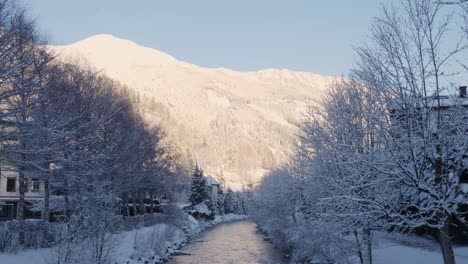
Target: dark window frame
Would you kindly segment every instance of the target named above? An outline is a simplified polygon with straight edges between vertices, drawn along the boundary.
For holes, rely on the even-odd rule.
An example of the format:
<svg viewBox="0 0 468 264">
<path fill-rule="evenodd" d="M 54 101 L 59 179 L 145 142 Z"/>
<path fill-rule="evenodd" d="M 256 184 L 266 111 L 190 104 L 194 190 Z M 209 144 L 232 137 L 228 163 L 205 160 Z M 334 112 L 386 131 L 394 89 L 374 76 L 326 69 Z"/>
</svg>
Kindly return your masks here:
<svg viewBox="0 0 468 264">
<path fill-rule="evenodd" d="M 11 210 L 12 212 L 12 205 L 10 204 L 2 204 L 4 205 L 0 205 L 0 217 L 2 218 L 6 218 L 10 216 L 9 213 Z"/>
<path fill-rule="evenodd" d="M 468 168 L 465 169 L 460 173 L 459 178 L 459 183 L 461 183 L 468 184 Z"/>
<path fill-rule="evenodd" d="M 7 177 L 6 192 L 16 192 L 17 186 L 16 181 L 16 177 Z"/>
<path fill-rule="evenodd" d="M 40 192 L 40 181 L 37 179 L 32 179 L 31 182 L 31 192 L 37 193 L 35 192 Z"/>
</svg>

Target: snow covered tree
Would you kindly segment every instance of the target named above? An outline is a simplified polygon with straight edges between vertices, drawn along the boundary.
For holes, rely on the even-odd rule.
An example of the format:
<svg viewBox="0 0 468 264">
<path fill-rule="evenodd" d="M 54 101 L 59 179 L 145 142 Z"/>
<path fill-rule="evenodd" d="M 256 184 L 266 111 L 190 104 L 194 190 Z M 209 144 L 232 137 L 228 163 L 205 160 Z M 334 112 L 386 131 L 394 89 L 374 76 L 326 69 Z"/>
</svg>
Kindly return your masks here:
<svg viewBox="0 0 468 264">
<path fill-rule="evenodd" d="M 213 216 L 220 215 L 221 213 L 218 206 L 217 205 L 217 201 L 213 195 L 210 195 L 209 199 L 207 200 L 206 204 L 208 208 L 211 212 Z"/>
<path fill-rule="evenodd" d="M 306 261 L 301 261 L 295 258 L 295 254 L 292 250 L 290 242 L 289 234 L 293 234 L 292 230 L 299 227 L 299 223 L 293 220 L 295 208 L 293 200 L 289 199 L 289 184 L 291 180 L 290 174 L 283 167 L 272 171 L 262 179 L 261 183 L 253 195 L 249 209 L 249 214 L 263 231 L 267 233 L 274 244 L 283 250 L 292 253 L 292 261 L 300 263 Z"/>
<path fill-rule="evenodd" d="M 203 174 L 203 170 L 197 164 L 193 173 L 192 178 L 191 188 L 189 200 L 192 206 L 203 203 L 209 200 L 210 198 L 210 193 L 207 186 L 206 180 Z"/>
<path fill-rule="evenodd" d="M 224 200 L 223 196 L 219 196 L 216 200 L 215 206 L 217 207 L 217 211 L 219 215 L 223 215 L 225 214 L 224 205 Z"/>
<path fill-rule="evenodd" d="M 443 7 L 431 0 L 403 1 L 404 8 L 400 10 L 389 7 L 383 9 L 382 15 L 373 25 L 372 38 L 373 44 L 359 49 L 360 64 L 355 73 L 371 89 L 379 91 L 389 114 L 380 117 L 382 130 L 383 148 L 372 157 L 376 168 L 388 179 L 392 178 L 400 184 L 399 210 L 388 212 L 388 216 L 394 225 L 411 229 L 424 227 L 433 230 L 440 245 L 445 263 L 455 263 L 449 229 L 453 218 L 457 218 L 464 222 L 464 217 L 458 210 L 458 205 L 466 198 L 459 190 L 458 177 L 464 168 L 466 161 L 464 154 L 467 150 L 466 137 L 467 125 L 466 121 L 467 113 L 458 103 L 451 86 L 453 65 L 459 65 L 457 56 L 463 48 L 459 42 L 450 38 L 450 29 L 454 24 L 452 17 L 444 15 Z M 448 93 L 449 107 L 445 110 L 443 92 Z"/>
<path fill-rule="evenodd" d="M 246 214 L 246 207 L 244 198 L 244 194 L 240 192 L 238 192 L 236 193 L 237 207 L 237 214 Z"/>
<path fill-rule="evenodd" d="M 57 245 L 53 249 L 54 255 L 52 255 L 55 263 L 108 263 L 113 254 L 115 254 L 116 241 L 113 233 L 119 229 L 120 217 L 115 214 L 115 194 L 101 190 L 96 193 L 94 189 L 92 193 L 86 193 L 81 197 L 74 197 L 76 206 L 72 210 L 71 216 L 66 225 L 60 227 L 64 228 L 60 232 Z"/>
<path fill-rule="evenodd" d="M 467 165 L 467 146 L 466 137 L 468 113 L 462 105 L 463 100 L 453 90 L 451 83 L 456 82 L 449 70 L 455 65 L 463 69 L 457 57 L 463 46 L 447 36 L 452 23 L 449 16 L 445 16 L 441 6 L 430 0 L 402 1 L 402 8 L 384 6 L 380 17 L 375 19 L 372 30 L 372 43 L 358 49 L 359 59 L 357 67 L 350 76 L 332 84 L 326 92 L 318 107 L 311 107 L 300 127 L 299 141 L 294 154 L 284 173 L 276 172 L 264 180 L 256 193 L 251 214 L 279 245 L 283 243 L 294 248 L 293 259 L 298 262 L 307 262 L 312 255 L 324 262 L 348 262 L 355 257 L 362 263 L 372 263 L 372 230 L 411 232 L 416 230 L 434 234 L 440 246 L 445 263 L 454 263 L 450 228 L 455 220 L 460 225 L 466 226 L 466 216 L 459 209 L 468 196 L 462 191 L 459 179 Z M 298 237 L 304 238 L 306 233 L 315 240 L 305 244 Z M 352 234 L 355 240 L 343 239 L 343 234 Z M 283 200 L 289 201 L 289 206 L 282 206 Z"/>
<path fill-rule="evenodd" d="M 372 160 L 369 154 L 381 148 L 380 128 L 380 117 L 385 113 L 378 93 L 370 90 L 361 82 L 350 79 L 340 79 L 331 84 L 322 99 L 320 107 L 310 108 L 302 125 L 298 148 L 294 159 L 297 163 L 293 165 L 293 172 L 299 184 L 294 184 L 297 191 L 299 213 L 309 220 L 318 221 L 323 223 L 332 222 L 337 223 L 336 229 L 342 232 L 363 233 L 365 243 L 356 241 L 361 262 L 371 262 L 372 257 L 371 230 L 385 225 L 384 217 L 387 213 L 379 208 L 389 205 L 392 201 L 394 190 L 394 180 L 379 177 L 381 173 L 369 164 Z M 361 245 L 365 244 L 367 253 L 365 257 Z M 312 193 L 310 189 L 311 184 L 316 190 Z"/>
<path fill-rule="evenodd" d="M 167 143 L 162 142 L 165 133 L 157 126 L 149 126 L 144 121 L 138 108 L 130 98 L 140 98 L 139 94 L 125 93 L 125 87 L 101 74 L 95 69 L 77 61 L 60 61 L 52 51 L 46 47 L 22 8 L 17 6 L 17 1 L 0 0 L 0 155 L 2 168 L 17 174 L 19 199 L 17 210 L 18 230 L 19 244 L 27 245 L 24 226 L 28 208 L 43 212 L 43 220 L 50 221 L 51 212 L 64 212 L 65 230 L 74 234 L 67 240 L 73 244 L 81 238 L 93 248 L 81 248 L 82 252 L 92 250 L 92 256 L 85 263 L 104 263 L 108 250 L 108 242 L 112 236 L 113 229 L 120 221 L 116 211 L 119 198 L 127 197 L 130 192 L 136 208 L 138 202 L 138 212 L 142 214 L 148 212 L 144 199 L 149 195 L 152 201 L 155 195 L 169 192 L 167 188 L 178 165 Z M 42 182 L 44 187 L 44 200 L 30 205 L 26 195 L 33 185 L 37 192 L 37 182 Z M 208 197 L 206 189 L 203 195 Z M 151 201 L 151 213 L 154 206 Z"/>
<path fill-rule="evenodd" d="M 237 203 L 236 199 L 235 194 L 232 190 L 233 189 L 228 188 L 224 197 L 224 211 L 226 214 L 233 213 L 237 213 Z"/>
</svg>

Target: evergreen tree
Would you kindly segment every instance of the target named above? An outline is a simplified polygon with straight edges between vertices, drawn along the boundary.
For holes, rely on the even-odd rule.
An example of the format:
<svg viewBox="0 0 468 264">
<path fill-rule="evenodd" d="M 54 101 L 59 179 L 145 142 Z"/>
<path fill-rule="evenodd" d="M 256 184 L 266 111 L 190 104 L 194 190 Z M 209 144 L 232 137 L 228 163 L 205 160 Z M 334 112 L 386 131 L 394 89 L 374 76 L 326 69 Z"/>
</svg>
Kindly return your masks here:
<svg viewBox="0 0 468 264">
<path fill-rule="evenodd" d="M 224 204 L 224 200 L 222 196 L 219 196 L 216 200 L 216 206 L 219 214 L 221 215 L 225 214 Z"/>
<path fill-rule="evenodd" d="M 226 194 L 224 198 L 224 212 L 227 214 L 232 213 L 236 213 L 235 196 L 234 192 L 229 188 L 228 187 Z"/>
<path fill-rule="evenodd" d="M 189 200 L 192 206 L 202 203 L 210 199 L 210 194 L 208 189 L 207 186 L 205 177 L 203 176 L 203 172 L 201 168 L 197 165 L 196 164 L 194 172 L 192 176 L 191 190 Z"/>
<path fill-rule="evenodd" d="M 217 204 L 217 200 L 210 192 L 209 198 L 206 203 L 208 208 L 211 212 L 214 218 L 215 215 L 219 215 L 221 214 L 219 208 Z"/>
<path fill-rule="evenodd" d="M 236 213 L 239 214 L 246 214 L 245 204 L 243 194 L 244 193 L 238 192 L 236 194 L 236 202 L 237 208 Z"/>
</svg>

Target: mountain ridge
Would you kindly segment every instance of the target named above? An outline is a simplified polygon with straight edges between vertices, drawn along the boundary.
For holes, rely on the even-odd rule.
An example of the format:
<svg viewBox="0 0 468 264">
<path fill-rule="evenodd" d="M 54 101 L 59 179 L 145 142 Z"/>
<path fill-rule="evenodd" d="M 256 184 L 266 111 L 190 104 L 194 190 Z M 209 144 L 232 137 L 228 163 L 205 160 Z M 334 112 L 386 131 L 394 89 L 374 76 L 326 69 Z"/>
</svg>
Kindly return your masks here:
<svg viewBox="0 0 468 264">
<path fill-rule="evenodd" d="M 105 34 L 90 37 L 78 42 L 65 46 L 50 46 L 63 57 L 76 57 L 83 58 L 94 67 L 102 69 L 103 73 L 137 91 L 146 101 L 142 104 L 144 118 L 149 124 L 162 126 L 170 139 L 182 148 L 188 148 L 196 160 L 204 166 L 207 173 L 224 180 L 229 186 L 238 189 L 246 185 L 255 185 L 265 173 L 285 160 L 290 153 L 300 116 L 310 102 L 317 99 L 322 91 L 333 78 L 312 73 L 292 71 L 285 69 L 267 69 L 243 72 L 222 68 L 208 68 L 181 61 L 163 52 L 142 46 L 130 40 L 124 40 Z"/>
</svg>

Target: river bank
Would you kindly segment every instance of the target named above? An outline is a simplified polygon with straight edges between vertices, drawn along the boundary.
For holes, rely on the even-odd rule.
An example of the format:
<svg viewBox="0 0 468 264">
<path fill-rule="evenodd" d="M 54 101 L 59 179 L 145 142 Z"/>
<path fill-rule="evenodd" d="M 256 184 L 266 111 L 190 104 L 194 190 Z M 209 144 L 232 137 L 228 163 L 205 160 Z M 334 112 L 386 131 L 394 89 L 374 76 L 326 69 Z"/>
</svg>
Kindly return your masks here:
<svg viewBox="0 0 468 264">
<path fill-rule="evenodd" d="M 230 214 L 217 216 L 214 220 L 209 221 L 197 220 L 177 207 L 173 207 L 167 214 L 161 214 L 160 220 L 150 225 L 142 220 L 140 224 L 134 223 L 137 228 L 117 233 L 107 237 L 108 241 L 106 243 L 110 246 L 107 259 L 109 263 L 126 264 L 155 263 L 161 263 L 168 260 L 171 255 L 175 253 L 189 241 L 205 230 L 216 225 L 227 222 L 246 219 L 246 215 L 240 215 Z M 64 245 L 49 248 L 31 249 L 23 250 L 19 249 L 16 253 L 8 253 L 0 254 L 0 263 L 4 264 L 27 264 L 31 263 L 40 264 L 58 263 L 57 259 L 60 259 L 61 249 Z M 80 256 L 74 257 L 79 260 Z"/>
<path fill-rule="evenodd" d="M 220 224 L 235 221 L 248 219 L 246 215 L 229 214 L 216 216 L 214 220 L 206 221 L 202 220 L 198 220 L 187 214 L 185 223 L 182 227 L 170 226 L 166 224 L 161 224 L 130 231 L 120 234 L 120 245 L 115 249 L 116 255 L 112 263 L 132 264 L 149 263 L 162 263 L 167 261 L 189 242 L 205 230 Z"/>
</svg>

